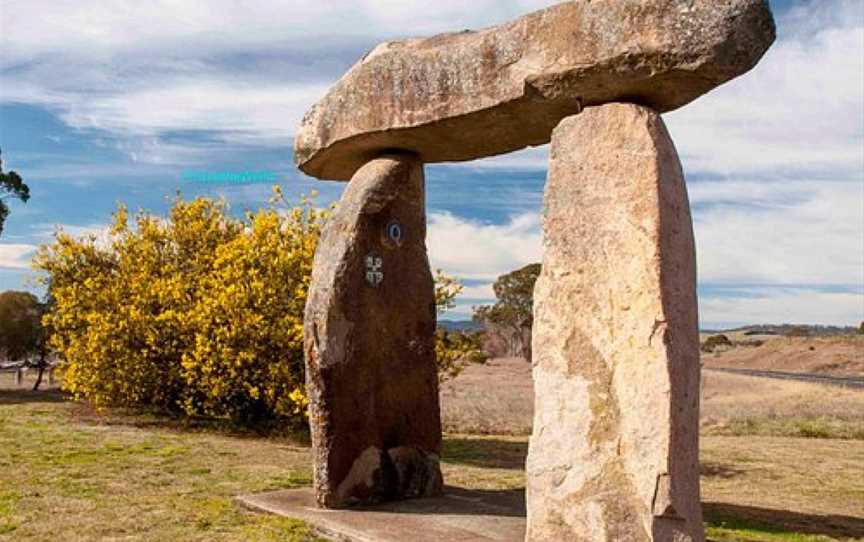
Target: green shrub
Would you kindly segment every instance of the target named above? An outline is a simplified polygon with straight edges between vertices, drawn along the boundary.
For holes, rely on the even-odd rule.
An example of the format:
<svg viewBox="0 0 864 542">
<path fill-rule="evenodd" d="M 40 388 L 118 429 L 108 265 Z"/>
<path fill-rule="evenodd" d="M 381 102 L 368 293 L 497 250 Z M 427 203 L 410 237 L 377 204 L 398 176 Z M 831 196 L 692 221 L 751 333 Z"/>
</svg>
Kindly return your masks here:
<svg viewBox="0 0 864 542">
<path fill-rule="evenodd" d="M 709 337 L 702 343 L 701 350 L 706 353 L 711 353 L 723 348 L 730 348 L 734 345 L 727 336 L 723 334 L 716 335 L 713 335 Z"/>
</svg>

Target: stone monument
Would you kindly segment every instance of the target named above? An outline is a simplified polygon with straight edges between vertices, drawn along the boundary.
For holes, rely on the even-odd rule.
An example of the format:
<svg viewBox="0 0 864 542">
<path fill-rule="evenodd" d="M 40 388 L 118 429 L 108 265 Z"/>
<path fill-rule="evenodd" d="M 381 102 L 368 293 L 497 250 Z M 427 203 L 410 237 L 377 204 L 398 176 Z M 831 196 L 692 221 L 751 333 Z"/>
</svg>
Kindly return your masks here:
<svg viewBox="0 0 864 542">
<path fill-rule="evenodd" d="M 535 293 L 534 362 L 535 420 L 527 467 L 528 541 L 703 541 L 699 493 L 698 444 L 699 366 L 695 258 L 689 205 L 678 155 L 659 115 L 682 106 L 755 66 L 774 40 L 775 28 L 767 0 L 572 0 L 490 29 L 382 44 L 365 56 L 306 115 L 295 140 L 295 161 L 304 172 L 321 179 L 351 181 L 319 244 L 306 315 L 306 366 L 314 456 L 314 487 L 319 505 L 326 509 L 438 494 L 442 486 L 439 462 L 441 434 L 433 342 L 435 319 L 433 285 L 425 252 L 424 163 L 472 160 L 553 141 L 544 212 L 544 268 Z"/>
</svg>

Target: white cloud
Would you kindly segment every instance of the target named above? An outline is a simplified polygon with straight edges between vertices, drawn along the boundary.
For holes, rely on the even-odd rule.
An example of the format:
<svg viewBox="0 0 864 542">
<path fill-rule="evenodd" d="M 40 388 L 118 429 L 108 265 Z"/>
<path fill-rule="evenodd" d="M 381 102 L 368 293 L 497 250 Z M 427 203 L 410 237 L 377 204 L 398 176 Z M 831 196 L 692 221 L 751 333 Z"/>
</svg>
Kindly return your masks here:
<svg viewBox="0 0 864 542">
<path fill-rule="evenodd" d="M 422 1 L 386 0 L 299 2 L 252 1 L 239 6 L 231 0 L 214 0 L 205 4 L 164 0 L 150 2 L 54 1 L 50 5 L 30 0 L 4 0 L 0 67 L 11 67 L 0 86 L 0 100 L 41 104 L 56 110 L 72 127 L 100 128 L 125 137 L 156 136 L 170 130 L 222 130 L 230 140 L 287 147 L 304 111 L 319 98 L 344 68 L 377 40 L 493 25 L 557 2 L 550 0 L 495 1 L 477 0 L 468 11 L 462 0 Z M 782 38 L 753 72 L 666 116 L 688 170 L 733 174 L 743 170 L 802 167 L 864 168 L 864 62 L 864 10 L 857 0 L 814 2 L 790 12 L 780 20 Z M 473 163 L 476 168 L 543 168 L 548 150 L 544 147 Z M 260 56 L 279 61 L 250 70 L 242 64 L 261 62 Z M 240 55 L 227 64 L 218 55 Z"/>
<path fill-rule="evenodd" d="M 456 167 L 465 169 L 482 170 L 529 170 L 534 171 L 547 169 L 549 156 L 549 144 L 536 147 L 531 147 L 503 155 L 496 156 L 477 160 L 469 162 L 453 163 L 447 164 L 446 167 Z"/>
<path fill-rule="evenodd" d="M 704 296 L 700 299 L 700 310 L 702 317 L 703 327 L 713 327 L 713 323 L 740 325 L 774 323 L 837 325 L 856 325 L 864 320 L 864 293 L 827 292 L 809 289 L 781 289 L 764 291 L 751 291 L 749 296 L 710 297 Z"/>
<path fill-rule="evenodd" d="M 29 269 L 31 258 L 37 247 L 33 245 L 25 244 L 0 244 L 0 269 Z"/>
<path fill-rule="evenodd" d="M 442 315 L 446 320 L 472 320 L 474 312 L 473 308 L 478 305 L 486 304 L 466 301 L 461 301 L 457 300 L 455 306 Z M 494 299 L 489 301 L 489 303 L 493 303 Z"/>
<path fill-rule="evenodd" d="M 864 166 L 864 5 L 859 0 L 835 0 L 807 4 L 779 20 L 780 38 L 752 72 L 719 88 L 686 107 L 665 116 L 688 173 L 710 173 L 733 176 L 754 172 L 775 177 L 781 174 L 792 175 L 801 170 L 841 171 L 861 178 Z"/>
<path fill-rule="evenodd" d="M 696 201 L 727 202 L 696 210 L 694 227 L 697 240 L 700 282 L 705 283 L 781 284 L 813 285 L 820 284 L 864 285 L 864 183 L 790 181 L 786 183 L 765 183 L 733 184 L 730 191 L 724 190 L 724 183 L 696 183 L 693 189 Z M 734 190 L 742 188 L 734 205 L 728 205 Z M 755 197 L 751 200 L 746 187 L 752 187 Z"/>
<path fill-rule="evenodd" d="M 494 304 L 495 296 L 492 284 L 497 277 L 528 264 L 541 261 L 542 257 L 540 217 L 536 214 L 522 214 L 514 216 L 505 224 L 489 224 L 460 217 L 447 213 L 432 213 L 429 218 L 427 244 L 432 268 L 441 268 L 450 275 L 462 281 L 482 281 L 465 287 L 456 301 L 456 306 L 445 314 L 447 319 L 471 319 L 474 305 Z"/>
<path fill-rule="evenodd" d="M 495 299 L 495 295 L 492 282 L 488 282 L 477 286 L 469 286 L 465 287 L 459 297 L 462 299 L 477 300 L 482 300 L 486 301 Z"/>
<path fill-rule="evenodd" d="M 476 279 L 492 281 L 500 275 L 541 260 L 541 233 L 539 216 L 535 214 L 526 214 L 515 216 L 506 224 L 486 224 L 445 213 L 432 213 L 429 218 L 427 241 L 430 257 L 433 267 L 441 268 L 454 277 L 461 279 Z"/>
<path fill-rule="evenodd" d="M 105 2 L 101 0 L 53 0 L 49 2 L 29 0 L 4 0 L 3 7 L 4 34 L 0 39 L 6 53 L 15 57 L 37 56 L 51 52 L 70 51 L 102 56 L 133 48 L 170 51 L 178 41 L 193 45 L 206 46 L 208 50 L 235 49 L 295 39 L 307 41 L 310 47 L 321 46 L 315 39 L 343 36 L 391 37 L 421 35 L 496 24 L 533 10 L 555 4 L 561 0 L 515 0 L 504 3 L 497 0 L 474 0 L 468 10 L 463 0 L 362 0 L 356 1 L 336 0 L 304 1 L 251 0 L 239 4 L 233 0 L 209 0 L 205 2 L 162 0 Z"/>
<path fill-rule="evenodd" d="M 700 301 L 703 322 L 750 323 L 783 322 L 847 324 L 863 319 L 864 301 L 861 294 L 828 292 L 818 286 L 835 285 L 856 291 L 864 286 L 864 61 L 864 5 L 855 0 L 835 0 L 803 3 L 779 19 L 780 39 L 754 70 L 680 110 L 665 116 L 688 176 L 698 250 L 700 284 L 748 286 L 746 291 L 710 290 Z"/>
<path fill-rule="evenodd" d="M 39 104 L 54 110 L 67 125 L 81 129 L 99 129 L 123 137 L 114 145 L 137 161 L 167 163 L 200 158 L 207 150 L 204 146 L 169 144 L 156 137 L 174 131 L 202 130 L 215 132 L 214 137 L 218 140 L 236 143 L 290 147 L 293 135 L 305 111 L 328 89 L 326 84 L 299 84 L 288 82 L 242 82 L 220 79 L 214 73 L 207 79 L 190 81 L 175 77 L 161 84 L 139 89 L 118 86 L 97 100 L 89 90 L 47 91 L 33 83 L 19 84 L 15 81 L 0 85 L 0 101 Z"/>
<path fill-rule="evenodd" d="M 223 132 L 228 139 L 262 144 L 272 140 L 281 141 L 282 145 L 290 145 L 293 132 L 300 122 L 304 111 L 327 89 L 324 85 L 299 86 L 288 84 L 236 84 L 218 80 L 182 83 L 174 81 L 171 86 L 122 93 L 100 100 L 81 100 L 61 116 L 71 126 L 97 128 L 116 133 L 127 133 L 137 135 L 154 135 L 173 130 L 203 129 Z"/>
<path fill-rule="evenodd" d="M 95 239 L 97 246 L 104 247 L 108 247 L 110 243 L 110 229 L 111 225 L 107 223 L 98 223 L 78 225 L 74 224 L 64 224 L 36 223 L 31 226 L 32 230 L 30 237 L 33 241 L 46 244 L 54 243 L 56 233 L 62 232 L 78 239 L 86 238 L 91 236 Z"/>
</svg>

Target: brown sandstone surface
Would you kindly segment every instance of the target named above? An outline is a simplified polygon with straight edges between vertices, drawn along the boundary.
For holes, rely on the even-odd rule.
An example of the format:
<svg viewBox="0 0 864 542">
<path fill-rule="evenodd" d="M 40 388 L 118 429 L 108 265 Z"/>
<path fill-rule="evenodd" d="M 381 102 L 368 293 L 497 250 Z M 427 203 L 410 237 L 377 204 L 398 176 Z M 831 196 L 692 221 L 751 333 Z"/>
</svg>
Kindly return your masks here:
<svg viewBox="0 0 864 542">
<path fill-rule="evenodd" d="M 679 108 L 717 86 L 752 69 L 774 40 L 775 30 L 767 0 L 574 0 L 539 11 L 498 27 L 382 44 L 363 58 L 307 114 L 295 138 L 295 161 L 305 173 L 323 179 L 348 180 L 360 166 L 385 151 L 399 149 L 416 152 L 425 163 L 471 160 L 547 143 L 557 122 L 587 106 L 619 101 L 643 104 L 661 112 Z"/>
<path fill-rule="evenodd" d="M 663 122 L 656 112 L 636 105 L 612 104 L 593 108 L 561 122 L 553 136 L 544 212 L 544 262 L 535 292 L 534 364 L 535 412 L 527 466 L 528 540 L 619 541 L 704 541 L 699 494 L 698 448 L 699 340 L 697 321 L 695 254 L 691 219 L 681 166 Z"/>
<path fill-rule="evenodd" d="M 319 505 L 330 508 L 439 494 L 442 484 L 439 463 L 441 430 L 433 335 L 436 319 L 433 282 L 425 246 L 426 227 L 423 166 L 415 156 L 386 156 L 371 162 L 358 171 L 323 232 L 316 255 L 305 319 L 306 369 L 314 463 L 314 487 Z"/>
</svg>

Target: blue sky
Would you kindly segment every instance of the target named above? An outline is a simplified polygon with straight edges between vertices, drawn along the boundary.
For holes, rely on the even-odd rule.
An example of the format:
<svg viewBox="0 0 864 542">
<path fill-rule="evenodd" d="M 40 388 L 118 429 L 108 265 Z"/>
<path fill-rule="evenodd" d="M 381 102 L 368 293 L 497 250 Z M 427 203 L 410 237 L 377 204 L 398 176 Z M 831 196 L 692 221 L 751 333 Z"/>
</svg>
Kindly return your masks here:
<svg viewBox="0 0 864 542">
<path fill-rule="evenodd" d="M 76 234 L 102 230 L 118 200 L 162 214 L 178 189 L 187 197 L 224 195 L 237 212 L 264 205 L 271 191 L 269 185 L 219 186 L 181 181 L 183 170 L 277 171 L 286 195 L 318 191 L 321 205 L 337 200 L 345 184 L 320 182 L 305 177 L 292 166 L 292 136 L 305 110 L 367 50 L 382 40 L 495 24 L 556 2 L 547 0 L 475 0 L 467 13 L 462 0 L 274 2 L 197 2 L 129 2 L 0 0 L 0 146 L 5 168 L 18 170 L 32 189 L 31 202 L 15 205 L 0 241 L 0 289 L 28 289 L 29 260 L 38 243 L 48 242 L 57 225 Z M 854 324 L 864 319 L 864 6 L 859 0 L 773 1 L 780 38 L 756 70 L 665 117 L 682 158 L 691 198 L 699 254 L 700 310 L 703 328 L 766 322 Z M 540 258 L 540 213 L 547 150 L 541 147 L 490 160 L 428 166 L 429 249 L 433 264 L 464 280 L 467 290 L 452 318 L 468 317 L 472 305 L 489 302 L 495 276 Z"/>
</svg>

